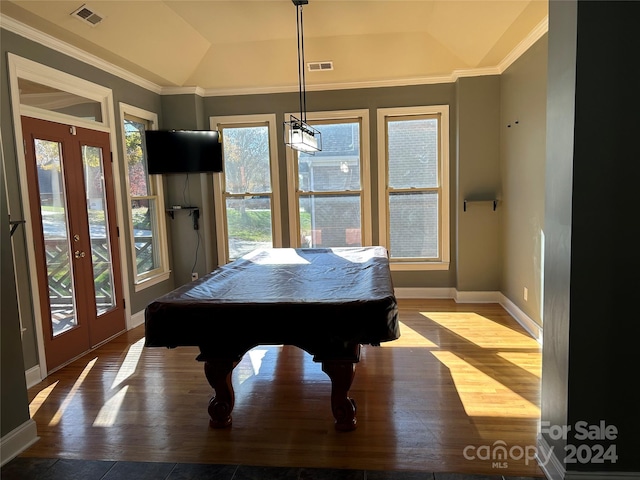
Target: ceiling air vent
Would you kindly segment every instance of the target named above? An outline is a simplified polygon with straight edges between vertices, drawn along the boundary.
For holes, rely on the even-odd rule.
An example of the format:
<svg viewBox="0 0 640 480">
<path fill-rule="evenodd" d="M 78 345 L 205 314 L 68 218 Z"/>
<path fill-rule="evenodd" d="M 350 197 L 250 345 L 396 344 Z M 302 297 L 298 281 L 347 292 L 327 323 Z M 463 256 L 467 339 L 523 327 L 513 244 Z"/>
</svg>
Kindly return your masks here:
<svg viewBox="0 0 640 480">
<path fill-rule="evenodd" d="M 333 70 L 333 62 L 329 61 L 325 61 L 327 62 L 310 62 L 306 65 L 308 65 L 308 70 L 311 71 L 326 71 Z"/>
<path fill-rule="evenodd" d="M 81 7 L 74 11 L 71 15 L 81 21 L 88 24 L 93 27 L 100 23 L 105 17 L 94 10 L 90 8 L 84 3 Z"/>
</svg>

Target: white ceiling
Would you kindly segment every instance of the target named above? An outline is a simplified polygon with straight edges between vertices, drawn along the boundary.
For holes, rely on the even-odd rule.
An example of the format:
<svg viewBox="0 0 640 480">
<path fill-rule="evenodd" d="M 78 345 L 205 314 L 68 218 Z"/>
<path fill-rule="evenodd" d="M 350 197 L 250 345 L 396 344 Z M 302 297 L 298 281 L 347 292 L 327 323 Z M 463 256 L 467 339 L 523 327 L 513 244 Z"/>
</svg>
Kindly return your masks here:
<svg viewBox="0 0 640 480">
<path fill-rule="evenodd" d="M 87 1 L 86 6 L 105 18 L 96 27 L 90 26 L 70 15 L 85 2 L 61 0 L 1 0 L 0 7 L 3 18 L 10 17 L 163 87 L 199 87 L 212 93 L 296 90 L 298 81 L 296 27 L 296 8 L 290 0 L 197 0 Z M 305 61 L 332 61 L 334 70 L 306 73 L 307 89 L 406 84 L 452 79 L 457 76 L 498 73 L 546 30 L 548 2 L 544 0 L 311 0 L 303 7 Z"/>
</svg>

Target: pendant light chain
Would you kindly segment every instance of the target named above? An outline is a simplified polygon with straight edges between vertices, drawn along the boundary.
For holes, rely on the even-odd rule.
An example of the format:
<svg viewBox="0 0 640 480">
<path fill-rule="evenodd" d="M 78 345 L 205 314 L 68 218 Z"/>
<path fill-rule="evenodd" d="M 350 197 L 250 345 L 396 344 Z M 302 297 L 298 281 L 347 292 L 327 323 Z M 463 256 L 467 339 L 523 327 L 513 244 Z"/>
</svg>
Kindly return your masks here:
<svg viewBox="0 0 640 480">
<path fill-rule="evenodd" d="M 298 62 L 299 90 L 301 114 L 301 120 L 306 123 L 306 84 L 304 58 L 304 42 L 303 19 L 303 9 L 302 5 L 298 5 L 296 11 L 297 16 L 296 20 L 297 24 L 298 48 Z"/>
</svg>

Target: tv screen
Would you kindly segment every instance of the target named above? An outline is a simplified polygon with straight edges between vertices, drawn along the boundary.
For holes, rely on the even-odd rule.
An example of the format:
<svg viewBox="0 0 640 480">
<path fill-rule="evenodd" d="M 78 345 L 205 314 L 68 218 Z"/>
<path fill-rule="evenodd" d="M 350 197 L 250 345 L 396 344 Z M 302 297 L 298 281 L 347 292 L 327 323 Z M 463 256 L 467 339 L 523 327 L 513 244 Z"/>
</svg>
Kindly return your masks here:
<svg viewBox="0 0 640 480">
<path fill-rule="evenodd" d="M 222 146 L 218 131 L 206 130 L 145 130 L 145 136 L 148 174 L 222 172 Z"/>
</svg>

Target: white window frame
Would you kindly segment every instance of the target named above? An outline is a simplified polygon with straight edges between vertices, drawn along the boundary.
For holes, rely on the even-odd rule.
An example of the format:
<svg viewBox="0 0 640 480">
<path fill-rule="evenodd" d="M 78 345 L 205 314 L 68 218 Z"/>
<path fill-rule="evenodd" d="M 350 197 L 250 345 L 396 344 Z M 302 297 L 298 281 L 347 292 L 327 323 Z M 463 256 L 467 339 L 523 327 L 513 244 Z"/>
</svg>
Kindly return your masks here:
<svg viewBox="0 0 640 480">
<path fill-rule="evenodd" d="M 129 229 L 129 244 L 131 252 L 132 271 L 134 278 L 134 288 L 136 292 L 140 291 L 169 279 L 170 275 L 166 224 L 162 175 L 148 175 L 148 179 L 155 194 L 148 197 L 155 199 L 156 207 L 155 211 L 157 230 L 158 241 L 156 245 L 159 249 L 158 257 L 160 261 L 160 267 L 142 274 L 137 273 L 137 264 L 132 211 L 131 206 L 132 197 L 128 171 L 125 164 L 125 172 L 127 207 L 127 214 Z M 124 129 L 124 121 L 126 114 L 148 121 L 151 125 L 151 129 L 158 129 L 158 114 L 130 105 L 120 102 L 119 107 L 123 157 L 126 159 L 126 133 Z"/>
<path fill-rule="evenodd" d="M 268 129 L 270 164 L 272 224 L 272 243 L 275 248 L 282 247 L 282 233 L 281 210 L 277 139 L 277 127 L 275 114 L 258 114 L 252 115 L 217 116 L 210 117 L 210 130 L 222 130 L 222 127 L 231 128 L 235 126 L 266 125 Z M 213 173 L 214 210 L 215 214 L 218 266 L 229 263 L 227 218 L 226 213 L 226 199 L 224 171 L 224 166 L 223 171 Z M 222 140 L 224 145 L 224 133 Z"/>
<path fill-rule="evenodd" d="M 450 190 L 449 177 L 450 173 L 449 146 L 449 105 L 434 105 L 430 106 L 402 107 L 378 109 L 377 114 L 378 158 L 379 240 L 381 245 L 389 250 L 389 199 L 388 176 L 388 162 L 386 120 L 392 117 L 399 117 L 429 115 L 439 115 L 439 185 L 440 189 L 439 208 L 439 235 L 440 257 L 439 261 L 428 260 L 407 262 L 390 260 L 391 271 L 420 270 L 448 270 L 450 266 Z"/>
<path fill-rule="evenodd" d="M 361 222 L 362 228 L 361 241 L 363 246 L 372 245 L 372 196 L 370 166 L 370 147 L 369 114 L 369 109 L 315 112 L 306 112 L 307 122 L 311 125 L 318 121 L 332 121 L 353 120 L 359 122 L 361 126 L 360 137 L 360 170 L 361 192 Z M 300 226 L 298 194 L 297 151 L 287 147 L 286 152 L 288 201 L 289 209 L 288 213 L 290 230 L 289 234 L 292 247 L 299 247 L 301 242 L 300 235 Z M 288 118 L 292 115 L 299 117 L 299 113 L 286 113 L 284 118 Z"/>
</svg>

